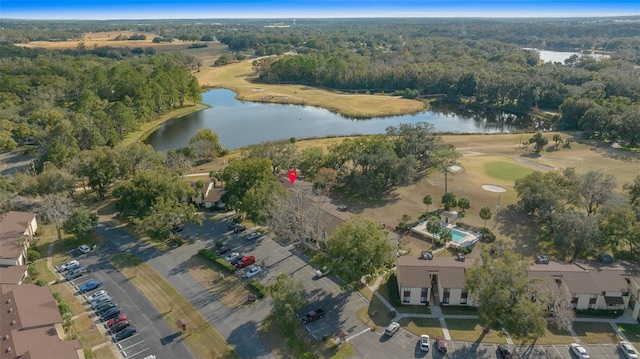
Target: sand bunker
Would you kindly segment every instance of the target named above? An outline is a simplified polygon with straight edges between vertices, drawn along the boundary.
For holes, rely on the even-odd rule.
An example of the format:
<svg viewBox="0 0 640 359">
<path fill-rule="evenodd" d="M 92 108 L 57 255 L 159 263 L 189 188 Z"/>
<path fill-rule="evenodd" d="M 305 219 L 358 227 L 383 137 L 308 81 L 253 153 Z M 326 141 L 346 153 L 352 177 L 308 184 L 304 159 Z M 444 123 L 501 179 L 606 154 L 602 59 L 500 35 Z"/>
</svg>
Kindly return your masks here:
<svg viewBox="0 0 640 359">
<path fill-rule="evenodd" d="M 461 172 L 463 169 L 464 168 L 458 165 L 453 165 L 449 167 L 449 171 L 452 172 Z"/>
<path fill-rule="evenodd" d="M 506 192 L 506 189 L 500 186 L 488 184 L 484 184 L 486 185 L 482 185 L 482 189 L 492 192 L 501 193 Z"/>
</svg>

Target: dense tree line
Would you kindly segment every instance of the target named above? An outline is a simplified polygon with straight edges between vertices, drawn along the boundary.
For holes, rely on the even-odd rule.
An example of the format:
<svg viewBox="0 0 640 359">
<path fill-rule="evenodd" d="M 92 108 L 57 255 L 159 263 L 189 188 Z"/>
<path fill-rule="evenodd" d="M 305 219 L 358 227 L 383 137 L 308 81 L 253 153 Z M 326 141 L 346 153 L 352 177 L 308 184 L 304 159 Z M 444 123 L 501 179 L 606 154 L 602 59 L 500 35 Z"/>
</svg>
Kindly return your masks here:
<svg viewBox="0 0 640 359">
<path fill-rule="evenodd" d="M 0 148 L 11 149 L 21 142 L 30 141 L 39 144 L 39 162 L 48 161 L 60 168 L 81 151 L 94 149 L 99 146 L 113 146 L 122 141 L 126 134 L 138 129 L 140 125 L 155 119 L 160 115 L 191 102 L 200 101 L 200 89 L 196 79 L 190 73 L 194 60 L 180 54 L 160 55 L 117 61 L 97 56 L 72 52 L 42 52 L 36 50 L 19 53 L 11 52 L 8 56 L 0 58 L 0 71 L 4 75 L 0 81 Z"/>
</svg>

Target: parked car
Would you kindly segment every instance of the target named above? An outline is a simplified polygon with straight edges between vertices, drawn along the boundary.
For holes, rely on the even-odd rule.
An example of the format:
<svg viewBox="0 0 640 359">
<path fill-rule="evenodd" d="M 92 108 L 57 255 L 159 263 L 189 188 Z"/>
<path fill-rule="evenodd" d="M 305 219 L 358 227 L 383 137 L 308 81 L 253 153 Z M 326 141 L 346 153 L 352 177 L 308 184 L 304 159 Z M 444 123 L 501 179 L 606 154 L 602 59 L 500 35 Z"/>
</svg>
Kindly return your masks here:
<svg viewBox="0 0 640 359">
<path fill-rule="evenodd" d="M 240 254 L 240 255 L 237 256 L 233 258 L 229 261 L 230 263 L 231 264 L 235 266 L 235 265 L 243 260 L 244 256 Z"/>
<path fill-rule="evenodd" d="M 461 261 L 459 262 L 464 262 L 466 258 L 465 254 L 460 252 L 459 253 L 458 251 L 456 260 Z"/>
<path fill-rule="evenodd" d="M 130 326 L 115 334 L 114 339 L 115 341 L 119 341 L 127 338 L 133 335 L 137 332 L 136 328 L 134 326 Z"/>
<path fill-rule="evenodd" d="M 240 254 L 236 252 L 235 252 L 227 254 L 224 258 L 224 260 L 231 262 L 231 260 L 239 256 L 240 256 Z"/>
<path fill-rule="evenodd" d="M 499 345 L 497 350 L 502 358 L 503 359 L 513 359 L 513 355 L 510 349 L 507 345 Z"/>
<path fill-rule="evenodd" d="M 78 262 L 67 267 L 65 270 L 68 273 L 81 268 L 84 267 L 80 264 Z"/>
<path fill-rule="evenodd" d="M 623 354 L 625 358 L 630 359 L 638 359 L 639 357 L 638 353 L 633 346 L 629 343 L 625 341 L 620 341 L 619 344 L 618 348 Z"/>
<path fill-rule="evenodd" d="M 614 261 L 614 259 L 610 254 L 602 253 L 600 255 L 599 253 L 598 260 L 601 262 L 607 264 L 613 263 Z"/>
<path fill-rule="evenodd" d="M 246 236 L 246 239 L 249 240 L 253 240 L 258 238 L 262 236 L 262 233 L 258 232 L 254 232 Z"/>
<path fill-rule="evenodd" d="M 400 328 L 400 324 L 396 322 L 391 322 L 387 327 L 385 330 L 384 334 L 390 337 L 394 335 Z"/>
<path fill-rule="evenodd" d="M 244 256 L 241 261 L 237 262 L 235 265 L 236 268 L 239 269 L 243 268 L 255 263 L 255 257 L 253 256 Z"/>
<path fill-rule="evenodd" d="M 95 308 L 102 303 L 109 301 L 110 301 L 113 299 L 109 296 L 102 296 L 96 299 L 91 302 L 91 307 L 94 308 Z"/>
<path fill-rule="evenodd" d="M 430 338 L 428 335 L 424 334 L 420 336 L 420 347 L 421 351 L 428 352 L 430 349 Z"/>
<path fill-rule="evenodd" d="M 110 331 L 113 335 L 113 333 L 117 333 L 125 329 L 126 328 L 131 326 L 131 323 L 127 320 L 123 321 L 121 321 L 115 324 L 111 327 L 110 326 Z"/>
<path fill-rule="evenodd" d="M 90 248 L 88 245 L 82 244 L 84 245 L 81 245 L 77 248 L 79 252 L 83 253 L 84 254 L 89 253 L 91 249 Z"/>
<path fill-rule="evenodd" d="M 538 264 L 549 264 L 550 260 L 550 259 L 548 256 L 544 255 L 537 255 L 535 259 L 535 263 Z"/>
<path fill-rule="evenodd" d="M 348 206 L 344 205 L 338 205 L 336 208 L 338 211 L 345 212 L 348 210 Z"/>
<path fill-rule="evenodd" d="M 102 282 L 94 279 L 90 279 L 90 280 L 86 282 L 79 287 L 80 292 L 83 293 L 91 291 L 96 289 L 102 286 Z"/>
<path fill-rule="evenodd" d="M 447 342 L 445 338 L 443 337 L 439 337 L 436 339 L 437 345 L 437 350 L 440 352 L 446 353 L 447 351 Z"/>
<path fill-rule="evenodd" d="M 73 267 L 80 264 L 79 263 L 77 260 L 71 260 L 57 267 L 60 272 L 62 272 L 69 270 L 72 266 Z"/>
<path fill-rule="evenodd" d="M 97 315 L 101 315 L 105 313 L 110 309 L 118 307 L 118 305 L 116 302 L 112 301 L 108 301 L 103 303 L 102 303 L 95 308 L 95 311 L 99 314 Z"/>
<path fill-rule="evenodd" d="M 259 266 L 252 266 L 246 271 L 245 276 L 248 278 L 254 277 L 255 276 L 262 272 L 262 268 Z"/>
<path fill-rule="evenodd" d="M 122 313 L 118 315 L 118 316 L 107 321 L 106 325 L 110 328 L 111 327 L 115 324 L 117 323 L 128 319 L 127 315 L 123 313 Z"/>
<path fill-rule="evenodd" d="M 65 279 L 69 281 L 70 280 L 77 278 L 87 273 L 85 268 L 79 268 L 69 272 L 65 275 Z"/>
<path fill-rule="evenodd" d="M 580 345 L 576 343 L 571 343 L 569 349 L 572 355 L 574 355 L 578 358 L 583 359 L 589 359 L 590 357 L 587 351 Z"/>
<path fill-rule="evenodd" d="M 247 228 L 247 227 L 243 225 L 237 225 L 233 230 L 234 233 L 240 233 L 248 229 Z"/>
<path fill-rule="evenodd" d="M 172 229 L 172 233 L 176 234 L 177 233 L 182 232 L 184 229 L 184 225 L 182 224 L 175 224 Z"/>
<path fill-rule="evenodd" d="M 116 307 L 117 308 L 113 308 L 106 312 L 101 315 L 100 316 L 101 321 L 106 321 L 114 318 L 121 314 L 121 312 L 120 308 Z"/>
<path fill-rule="evenodd" d="M 223 247 L 225 246 L 218 248 L 215 253 L 219 256 L 224 254 L 230 251 L 231 249 L 228 247 Z"/>
<path fill-rule="evenodd" d="M 100 290 L 87 297 L 87 302 L 91 303 L 92 302 L 103 296 L 105 296 L 107 295 L 107 291 L 105 290 Z"/>
<path fill-rule="evenodd" d="M 143 358 L 144 359 L 156 359 L 156 356 L 154 355 L 149 355 Z"/>
<path fill-rule="evenodd" d="M 232 221 L 229 221 L 227 225 L 227 228 L 230 230 L 236 229 L 235 228 L 238 224 Z"/>
</svg>

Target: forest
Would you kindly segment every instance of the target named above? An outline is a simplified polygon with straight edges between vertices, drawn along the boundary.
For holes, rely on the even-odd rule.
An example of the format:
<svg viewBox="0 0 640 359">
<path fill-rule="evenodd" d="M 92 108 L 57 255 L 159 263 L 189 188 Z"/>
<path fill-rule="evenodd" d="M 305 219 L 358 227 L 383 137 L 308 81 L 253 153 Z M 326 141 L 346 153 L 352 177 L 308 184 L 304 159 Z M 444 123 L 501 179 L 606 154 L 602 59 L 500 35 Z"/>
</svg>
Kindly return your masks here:
<svg viewBox="0 0 640 359">
<path fill-rule="evenodd" d="M 542 129 L 581 130 L 588 137 L 630 147 L 638 147 L 640 128 L 640 35 L 640 21 L 633 17 L 624 18 L 512 19 L 301 19 L 284 21 L 291 26 L 285 28 L 269 27 L 275 20 L 149 20 L 142 24 L 123 21 L 56 22 L 1 20 L 4 30 L 0 40 L 7 44 L 43 39 L 53 41 L 78 38 L 87 31 L 128 31 L 152 33 L 165 40 L 177 39 L 187 41 L 218 39 L 240 58 L 247 56 L 279 55 L 257 59 L 254 63 L 260 81 L 267 83 L 301 84 L 339 91 L 362 93 L 384 93 L 419 99 L 436 99 L 440 102 L 456 104 L 461 109 L 486 112 L 497 110 L 519 114 L 540 111 L 553 114 L 537 127 Z M 70 50 L 62 53 L 69 56 L 89 55 L 122 59 L 137 55 L 154 55 L 153 49 L 127 49 L 99 48 Z M 607 54 L 604 59 L 576 55 L 562 63 L 543 63 L 536 52 L 529 48 Z M 0 52 L 4 56 L 32 57 L 41 55 L 31 53 L 20 54 L 15 48 L 3 47 Z M 11 138 L 20 139 L 21 134 L 14 131 Z M 5 84 L 0 91 L 11 92 Z M 222 66 L 229 61 L 215 63 Z"/>
</svg>

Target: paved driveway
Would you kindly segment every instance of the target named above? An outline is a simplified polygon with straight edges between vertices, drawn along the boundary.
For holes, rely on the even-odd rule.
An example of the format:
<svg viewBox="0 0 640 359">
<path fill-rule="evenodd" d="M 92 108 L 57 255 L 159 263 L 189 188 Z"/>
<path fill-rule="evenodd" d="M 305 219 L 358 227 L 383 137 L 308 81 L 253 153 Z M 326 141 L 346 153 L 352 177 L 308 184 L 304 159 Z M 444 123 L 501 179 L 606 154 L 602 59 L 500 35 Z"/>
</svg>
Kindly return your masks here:
<svg viewBox="0 0 640 359">
<path fill-rule="evenodd" d="M 73 283 L 79 285 L 92 278 L 103 282 L 103 287 L 119 306 L 128 317 L 132 324 L 137 328 L 138 332 L 135 336 L 121 343 L 119 349 L 124 358 L 139 359 L 151 354 L 160 355 L 172 358 L 193 358 L 193 356 L 183 343 L 174 339 L 180 334 L 175 332 L 162 316 L 151 304 L 144 295 L 139 292 L 132 283 L 113 266 L 108 261 L 110 257 L 119 252 L 117 247 L 113 242 L 109 242 L 97 251 L 82 255 L 75 258 L 88 269 L 88 274 L 73 281 Z M 87 309 L 96 326 L 105 326 L 89 306 Z"/>
</svg>

